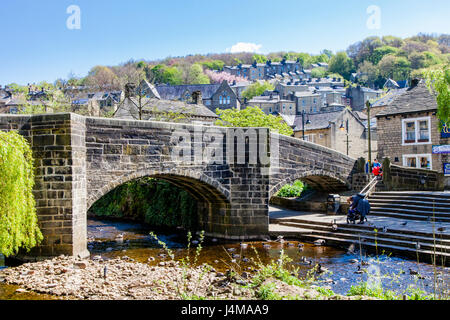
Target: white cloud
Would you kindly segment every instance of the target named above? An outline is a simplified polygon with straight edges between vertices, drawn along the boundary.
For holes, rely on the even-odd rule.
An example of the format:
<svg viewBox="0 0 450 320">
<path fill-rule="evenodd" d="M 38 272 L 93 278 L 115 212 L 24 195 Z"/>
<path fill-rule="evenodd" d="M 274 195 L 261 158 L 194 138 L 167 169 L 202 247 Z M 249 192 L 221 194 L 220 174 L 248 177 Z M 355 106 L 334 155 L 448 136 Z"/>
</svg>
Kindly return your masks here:
<svg viewBox="0 0 450 320">
<path fill-rule="evenodd" d="M 235 53 L 244 52 L 258 52 L 262 46 L 262 45 L 255 44 L 253 43 L 248 43 L 240 42 L 238 43 L 237 43 L 230 48 L 227 49 L 227 52 Z"/>
</svg>

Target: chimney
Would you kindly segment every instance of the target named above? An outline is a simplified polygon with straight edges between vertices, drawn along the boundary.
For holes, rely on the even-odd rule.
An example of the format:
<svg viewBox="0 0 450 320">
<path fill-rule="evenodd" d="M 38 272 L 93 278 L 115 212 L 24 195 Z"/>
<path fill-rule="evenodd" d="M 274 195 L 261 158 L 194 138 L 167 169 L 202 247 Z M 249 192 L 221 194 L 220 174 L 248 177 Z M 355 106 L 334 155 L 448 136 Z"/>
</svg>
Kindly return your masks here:
<svg viewBox="0 0 450 320">
<path fill-rule="evenodd" d="M 416 86 L 420 83 L 420 79 L 415 78 L 411 80 L 411 84 L 409 90 L 414 89 L 412 88 L 418 87 Z"/>
<path fill-rule="evenodd" d="M 130 98 L 135 96 L 136 92 L 136 85 L 133 83 L 127 83 L 125 86 L 125 98 Z"/>
<path fill-rule="evenodd" d="M 193 103 L 197 105 L 199 105 L 203 104 L 202 98 L 202 94 L 201 91 L 196 91 L 192 93 Z"/>
</svg>

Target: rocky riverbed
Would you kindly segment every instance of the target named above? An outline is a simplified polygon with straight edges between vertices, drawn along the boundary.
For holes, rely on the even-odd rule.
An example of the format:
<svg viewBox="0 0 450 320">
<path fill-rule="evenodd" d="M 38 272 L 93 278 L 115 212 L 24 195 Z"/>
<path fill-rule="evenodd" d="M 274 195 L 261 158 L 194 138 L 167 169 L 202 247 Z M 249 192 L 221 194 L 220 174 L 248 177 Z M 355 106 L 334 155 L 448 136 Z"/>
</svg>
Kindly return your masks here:
<svg viewBox="0 0 450 320">
<path fill-rule="evenodd" d="M 61 256 L 50 260 L 24 264 L 18 267 L 0 270 L 0 282 L 21 286 L 17 291 L 25 293 L 29 291 L 47 294 L 68 299 L 99 300 L 125 300 L 129 299 L 148 300 L 158 300 L 189 299 L 197 297 L 204 297 L 208 299 L 257 299 L 256 288 L 251 288 L 247 286 L 253 275 L 250 270 L 236 277 L 218 272 L 209 267 L 202 266 L 195 268 L 183 267 L 179 262 L 171 261 L 161 262 L 156 266 L 150 264 L 135 262 L 132 258 L 124 257 L 107 260 L 101 258 L 90 260 L 82 260 L 70 257 Z M 337 295 L 329 297 L 323 296 L 313 288 L 303 288 L 285 283 L 274 279 L 267 279 L 264 284 L 273 283 L 274 292 L 281 296 L 295 296 L 302 299 L 360 299 L 364 297 L 348 297 Z"/>
</svg>

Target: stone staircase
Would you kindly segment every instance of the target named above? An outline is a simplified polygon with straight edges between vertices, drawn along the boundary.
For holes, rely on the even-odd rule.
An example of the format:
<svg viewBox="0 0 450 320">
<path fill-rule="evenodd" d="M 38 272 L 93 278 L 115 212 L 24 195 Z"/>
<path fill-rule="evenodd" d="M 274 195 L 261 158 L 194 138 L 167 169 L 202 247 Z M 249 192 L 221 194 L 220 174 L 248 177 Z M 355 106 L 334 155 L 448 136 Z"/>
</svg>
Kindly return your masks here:
<svg viewBox="0 0 450 320">
<path fill-rule="evenodd" d="M 308 241 L 313 241 L 319 239 L 324 239 L 327 245 L 334 245 L 345 248 L 353 247 L 356 251 L 361 248 L 373 254 L 394 254 L 427 263 L 432 263 L 436 260 L 437 265 L 450 265 L 450 234 L 437 232 L 407 230 L 393 227 L 385 228 L 377 227 L 378 222 L 368 225 L 367 223 L 363 225 L 346 224 L 343 217 L 336 216 L 341 223 L 337 222 L 337 231 L 333 223 L 333 217 L 326 217 L 329 219 L 312 219 L 306 216 L 297 216 L 289 218 L 270 218 L 270 232 L 271 236 L 283 235 L 287 238 L 296 238 Z"/>
<path fill-rule="evenodd" d="M 443 222 L 450 222 L 450 193 L 440 192 L 378 192 L 378 191 L 370 195 L 369 200 L 371 207 L 370 216 L 381 216 L 411 220 Z"/>
</svg>

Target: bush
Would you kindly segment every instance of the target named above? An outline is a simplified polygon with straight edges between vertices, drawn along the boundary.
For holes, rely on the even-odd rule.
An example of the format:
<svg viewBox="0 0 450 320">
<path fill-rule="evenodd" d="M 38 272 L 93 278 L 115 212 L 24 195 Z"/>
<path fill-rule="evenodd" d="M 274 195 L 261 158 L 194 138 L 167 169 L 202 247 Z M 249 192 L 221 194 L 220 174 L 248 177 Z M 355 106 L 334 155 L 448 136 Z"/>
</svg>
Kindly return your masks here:
<svg viewBox="0 0 450 320">
<path fill-rule="evenodd" d="M 283 186 L 277 194 L 277 196 L 282 197 L 288 197 L 286 198 L 293 197 L 300 197 L 303 191 L 307 190 L 307 186 L 304 185 L 302 181 L 298 180 L 291 185 L 287 184 L 288 185 Z"/>
</svg>

